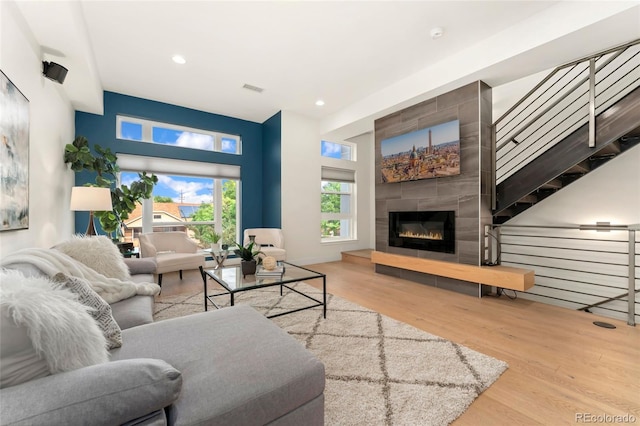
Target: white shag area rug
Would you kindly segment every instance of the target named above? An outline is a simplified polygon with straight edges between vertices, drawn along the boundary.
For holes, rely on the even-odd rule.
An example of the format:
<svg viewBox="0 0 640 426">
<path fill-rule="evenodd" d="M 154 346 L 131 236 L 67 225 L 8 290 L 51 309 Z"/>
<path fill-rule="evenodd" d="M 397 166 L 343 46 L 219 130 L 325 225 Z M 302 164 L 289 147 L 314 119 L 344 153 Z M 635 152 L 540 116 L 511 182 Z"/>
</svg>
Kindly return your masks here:
<svg viewBox="0 0 640 426">
<path fill-rule="evenodd" d="M 508 368 L 506 363 L 377 313 L 328 293 L 327 319 L 323 319 L 321 306 L 271 319 L 298 340 L 325 364 L 326 374 L 325 403 L 325 425 L 448 425 L 463 413 L 481 392 L 488 388 Z M 235 294 L 236 304 L 248 304 L 266 315 L 271 315 L 310 304 L 308 299 L 286 289 L 281 298 L 278 286 Z M 155 313 L 156 321 L 204 311 L 203 293 L 156 298 Z M 322 292 L 304 283 L 296 283 L 295 288 L 320 300 Z M 228 296 L 221 296 L 215 302 L 226 307 L 229 302 Z"/>
</svg>

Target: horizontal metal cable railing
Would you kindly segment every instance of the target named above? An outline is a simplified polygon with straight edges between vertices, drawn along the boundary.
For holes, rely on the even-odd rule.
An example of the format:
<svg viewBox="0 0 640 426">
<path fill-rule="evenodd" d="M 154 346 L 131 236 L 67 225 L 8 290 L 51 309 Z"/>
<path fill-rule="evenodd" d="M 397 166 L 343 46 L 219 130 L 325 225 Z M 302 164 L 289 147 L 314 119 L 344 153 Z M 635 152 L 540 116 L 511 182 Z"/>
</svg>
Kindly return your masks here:
<svg viewBox="0 0 640 426">
<path fill-rule="evenodd" d="M 604 227 L 599 231 L 600 227 L 511 225 L 493 225 L 492 233 L 496 238 L 491 241 L 497 241 L 497 248 L 492 252 L 499 253 L 499 259 L 487 259 L 501 264 L 535 271 L 535 285 L 526 292 L 518 293 L 519 297 L 578 310 L 585 310 L 604 316 L 624 320 L 632 326 L 640 319 L 640 299 L 636 296 L 640 288 L 640 246 L 639 225 Z M 609 232 L 600 232 L 606 228 Z"/>
<path fill-rule="evenodd" d="M 494 131 L 496 155 L 495 174 L 496 185 L 503 181 L 582 126 L 589 122 L 592 128 L 597 115 L 601 113 L 640 85 L 640 39 L 635 41 L 557 68 L 522 99 L 494 123 Z M 590 136 L 590 144 L 595 136 L 593 127 Z"/>
</svg>

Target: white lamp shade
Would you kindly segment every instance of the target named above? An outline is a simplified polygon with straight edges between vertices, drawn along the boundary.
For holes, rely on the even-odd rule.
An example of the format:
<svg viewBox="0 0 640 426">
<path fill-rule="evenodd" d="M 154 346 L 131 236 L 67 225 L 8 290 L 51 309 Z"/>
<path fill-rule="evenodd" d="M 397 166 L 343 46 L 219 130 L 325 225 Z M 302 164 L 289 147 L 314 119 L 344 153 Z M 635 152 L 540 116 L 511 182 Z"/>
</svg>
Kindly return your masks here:
<svg viewBox="0 0 640 426">
<path fill-rule="evenodd" d="M 111 191 L 109 188 L 95 187 L 73 187 L 71 195 L 70 210 L 75 211 L 107 211 L 112 210 Z"/>
</svg>

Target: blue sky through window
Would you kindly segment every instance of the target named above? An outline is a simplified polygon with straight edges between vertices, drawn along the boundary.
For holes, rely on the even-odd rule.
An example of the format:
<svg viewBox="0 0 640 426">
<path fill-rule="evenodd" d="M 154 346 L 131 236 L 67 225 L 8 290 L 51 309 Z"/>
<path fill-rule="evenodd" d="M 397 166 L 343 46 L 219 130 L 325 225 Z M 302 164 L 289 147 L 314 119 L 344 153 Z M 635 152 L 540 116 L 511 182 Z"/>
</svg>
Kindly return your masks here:
<svg viewBox="0 0 640 426">
<path fill-rule="evenodd" d="M 154 142 L 162 144 L 175 145 L 179 138 L 183 132 L 170 129 L 163 128 L 157 127 L 153 127 L 152 132 L 152 139 Z"/>
<path fill-rule="evenodd" d="M 140 141 L 142 140 L 142 124 L 133 123 L 122 121 L 121 124 L 121 134 L 124 139 Z"/>
<path fill-rule="evenodd" d="M 174 202 L 181 203 L 213 203 L 213 195 L 214 179 L 210 178 L 190 177 L 171 175 L 166 175 L 156 174 L 158 178 L 158 183 L 154 186 L 153 197 L 157 196 L 170 197 Z M 129 186 L 133 181 L 138 179 L 138 174 L 134 172 L 121 172 L 121 182 Z"/>
<path fill-rule="evenodd" d="M 238 155 L 241 149 L 241 140 L 240 136 L 225 134 L 213 131 L 184 128 L 181 126 L 176 126 L 166 123 L 161 123 L 142 119 L 128 118 L 121 116 L 117 116 L 117 137 L 121 139 L 156 143 L 171 146 L 227 153 Z"/>
<path fill-rule="evenodd" d="M 346 144 L 336 143 L 323 140 L 321 142 L 321 156 L 326 157 L 347 160 L 352 160 L 351 146 Z"/>
<path fill-rule="evenodd" d="M 341 148 L 339 144 L 334 143 L 322 140 L 321 143 L 321 155 L 324 157 L 334 158 L 341 159 Z"/>
<path fill-rule="evenodd" d="M 184 147 L 211 151 L 213 148 L 214 138 L 210 135 L 183 131 L 153 126 L 152 131 L 152 138 L 153 142 L 161 144 Z"/>
<path fill-rule="evenodd" d="M 237 141 L 233 139 L 223 137 L 222 140 L 221 138 L 222 144 L 221 151 L 227 153 L 233 153 L 233 154 L 237 153 Z"/>
</svg>

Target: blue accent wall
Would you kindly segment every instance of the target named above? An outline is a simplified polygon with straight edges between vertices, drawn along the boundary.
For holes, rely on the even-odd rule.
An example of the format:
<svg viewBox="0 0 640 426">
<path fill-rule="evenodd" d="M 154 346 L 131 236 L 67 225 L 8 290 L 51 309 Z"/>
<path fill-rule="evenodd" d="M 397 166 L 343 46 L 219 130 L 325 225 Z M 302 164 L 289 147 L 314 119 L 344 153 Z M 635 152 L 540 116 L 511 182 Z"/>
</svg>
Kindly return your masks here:
<svg viewBox="0 0 640 426">
<path fill-rule="evenodd" d="M 262 183 L 263 191 L 263 206 L 262 211 L 263 227 L 281 228 L 281 112 L 279 112 L 263 123 L 263 179 Z"/>
<path fill-rule="evenodd" d="M 269 151 L 275 143 L 274 135 L 279 133 L 279 119 L 277 129 L 273 126 L 205 112 L 168 104 L 110 92 L 104 92 L 104 115 L 98 115 L 76 111 L 76 136 L 85 136 L 90 143 L 108 147 L 116 154 L 120 153 L 236 165 L 240 166 L 242 183 L 240 192 L 242 213 L 240 229 L 266 226 L 263 222 L 263 171 L 266 167 L 272 175 L 277 168 L 278 180 L 280 173 L 280 158 L 265 159 L 263 155 L 263 127 L 269 127 Z M 116 139 L 116 114 L 242 136 L 242 155 L 205 151 L 179 147 Z M 76 215 L 76 232 L 85 232 L 88 221 L 87 213 Z M 94 181 L 94 176 L 87 172 L 76 173 L 76 185 Z M 280 210 L 280 197 L 278 193 L 276 209 Z M 270 210 L 274 202 L 270 193 Z"/>
</svg>

